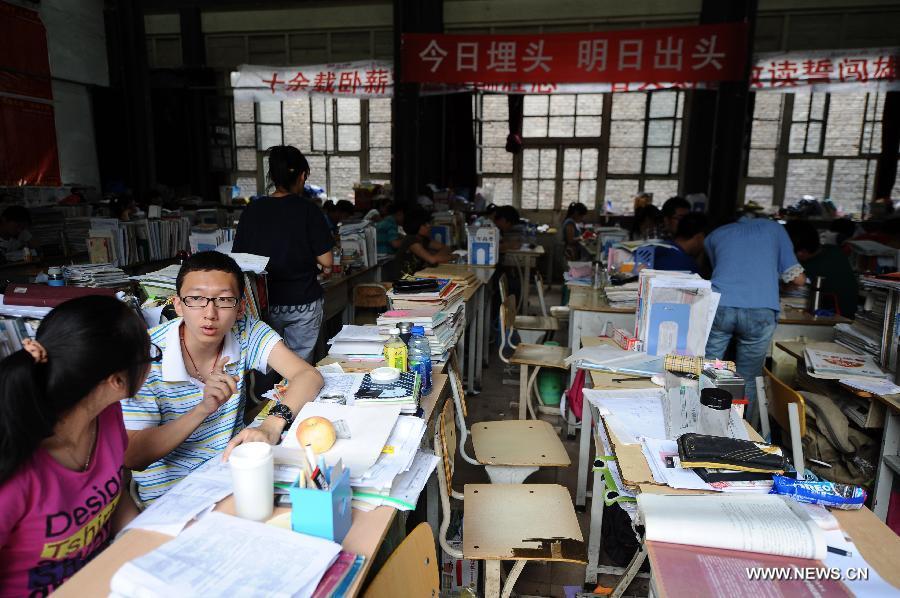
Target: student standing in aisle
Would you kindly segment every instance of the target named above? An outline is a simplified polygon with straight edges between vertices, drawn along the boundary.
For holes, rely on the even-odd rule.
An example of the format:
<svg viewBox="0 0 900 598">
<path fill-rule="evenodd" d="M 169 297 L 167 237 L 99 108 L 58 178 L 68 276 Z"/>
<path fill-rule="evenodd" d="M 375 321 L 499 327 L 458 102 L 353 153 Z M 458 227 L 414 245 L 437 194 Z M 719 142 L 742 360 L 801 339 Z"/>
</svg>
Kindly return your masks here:
<svg viewBox="0 0 900 598">
<path fill-rule="evenodd" d="M 771 220 L 747 215 L 738 221 L 716 229 L 705 239 L 705 248 L 713 270 L 711 281 L 714 289 L 722 294 L 706 347 L 707 358 L 722 359 L 733 338 L 736 346 L 736 370 L 746 381 L 745 390 L 750 403 L 746 411 L 748 418 L 755 426 L 759 416 L 756 400 L 756 377 L 761 375 L 765 358 L 777 324 L 777 317 L 780 310 L 779 281 L 796 285 L 805 284 L 804 273 L 795 256 L 790 239 L 783 226 Z"/>
<path fill-rule="evenodd" d="M 215 251 L 196 253 L 183 263 L 176 280 L 175 310 L 179 317 L 151 329 L 150 338 L 162 351 L 161 362 L 152 364 L 147 380 L 137 393 L 122 403 L 129 441 L 125 462 L 133 470 L 141 500 L 145 502 L 155 500 L 197 467 L 244 442 L 261 441 L 276 444 L 302 406 L 316 397 L 324 382 L 319 372 L 287 348 L 275 331 L 266 324 L 247 316 L 243 308 L 244 280 L 241 270 L 231 257 Z M 270 367 L 290 382 L 283 401 L 272 408 L 260 427 L 242 429 L 246 398 L 245 374 L 252 369 L 266 372 Z"/>
<path fill-rule="evenodd" d="M 113 298 L 90 296 L 63 302 L 43 319 L 34 341 L 26 340 L 23 348 L 0 362 L 0 596 L 44 596 L 56 589 L 108 545 L 113 538 L 138 512 L 128 492 L 129 482 L 123 466 L 127 442 L 120 401 L 137 392 L 147 376 L 150 363 L 161 356 L 151 345 L 144 322 L 125 304 Z"/>
<path fill-rule="evenodd" d="M 317 279 L 320 265 L 327 274 L 332 266 L 334 241 L 323 215 L 311 202 L 300 195 L 309 174 L 308 162 L 299 150 L 290 146 L 276 146 L 269 150 L 269 182 L 275 189 L 272 195 L 255 200 L 241 215 L 233 245 L 233 251 L 266 256 L 270 259 L 267 267 L 270 310 L 269 323 L 283 338 L 287 346 L 305 361 L 310 362 L 323 320 L 323 291 Z"/>
</svg>

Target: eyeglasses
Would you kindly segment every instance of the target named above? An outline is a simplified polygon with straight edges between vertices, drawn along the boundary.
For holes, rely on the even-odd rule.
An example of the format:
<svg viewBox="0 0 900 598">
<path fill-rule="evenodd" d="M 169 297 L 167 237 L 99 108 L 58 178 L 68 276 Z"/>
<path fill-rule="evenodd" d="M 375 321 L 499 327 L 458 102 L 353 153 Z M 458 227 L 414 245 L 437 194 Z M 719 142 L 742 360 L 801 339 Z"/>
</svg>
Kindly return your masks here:
<svg viewBox="0 0 900 598">
<path fill-rule="evenodd" d="M 239 301 L 237 297 L 215 297 L 215 298 L 200 296 L 184 296 L 179 298 L 186 307 L 194 309 L 199 309 L 207 307 L 212 301 L 216 308 L 223 309 L 232 309 L 236 307 Z"/>
</svg>

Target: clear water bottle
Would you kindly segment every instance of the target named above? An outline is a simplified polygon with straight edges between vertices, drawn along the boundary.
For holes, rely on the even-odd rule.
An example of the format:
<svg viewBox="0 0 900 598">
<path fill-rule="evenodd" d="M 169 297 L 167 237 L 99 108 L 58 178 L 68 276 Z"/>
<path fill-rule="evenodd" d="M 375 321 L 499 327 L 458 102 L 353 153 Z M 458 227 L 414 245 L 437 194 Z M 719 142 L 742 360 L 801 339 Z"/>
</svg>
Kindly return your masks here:
<svg viewBox="0 0 900 598">
<path fill-rule="evenodd" d="M 421 326 L 413 326 L 411 329 L 411 336 L 409 341 L 408 360 L 408 370 L 419 374 L 421 381 L 421 394 L 426 395 L 430 392 L 432 384 L 432 368 L 430 344 L 424 333 L 424 328 Z"/>
</svg>

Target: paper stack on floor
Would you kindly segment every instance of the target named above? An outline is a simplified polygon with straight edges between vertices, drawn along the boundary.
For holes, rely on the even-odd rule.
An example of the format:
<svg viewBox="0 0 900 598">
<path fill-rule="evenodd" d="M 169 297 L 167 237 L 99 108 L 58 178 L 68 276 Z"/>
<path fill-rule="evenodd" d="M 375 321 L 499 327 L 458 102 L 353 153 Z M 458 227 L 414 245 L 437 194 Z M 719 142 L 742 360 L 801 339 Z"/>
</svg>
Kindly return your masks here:
<svg viewBox="0 0 900 598">
<path fill-rule="evenodd" d="M 389 335 L 381 331 L 378 326 L 350 325 L 344 325 L 340 332 L 334 337 L 328 341 L 330 346 L 328 355 L 338 359 L 372 361 L 379 361 L 383 359 L 384 345 L 389 339 Z"/>
</svg>

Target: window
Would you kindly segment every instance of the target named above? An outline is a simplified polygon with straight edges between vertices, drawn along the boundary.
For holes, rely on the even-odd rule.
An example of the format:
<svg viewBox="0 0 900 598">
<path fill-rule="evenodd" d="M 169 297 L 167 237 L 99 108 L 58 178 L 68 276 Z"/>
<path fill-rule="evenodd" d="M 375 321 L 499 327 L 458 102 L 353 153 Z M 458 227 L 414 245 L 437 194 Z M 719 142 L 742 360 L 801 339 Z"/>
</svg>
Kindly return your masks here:
<svg viewBox="0 0 900 598">
<path fill-rule="evenodd" d="M 238 166 L 235 179 L 243 195 L 263 193 L 267 161 L 263 152 L 272 145 L 291 144 L 304 152 L 310 165 L 310 183 L 324 188 L 330 198 L 353 200 L 353 185 L 364 179 L 386 180 L 390 178 L 391 126 L 390 99 L 367 100 L 311 96 L 306 98 L 281 102 L 235 103 L 235 148 Z"/>
<path fill-rule="evenodd" d="M 849 92 L 828 94 L 824 93 L 790 94 L 756 93 L 747 164 L 744 181 L 744 201 L 752 200 L 765 206 L 793 204 L 804 196 L 831 199 L 843 213 L 861 216 L 872 195 L 877 155 L 881 148 L 881 122 L 884 100 L 884 93 Z"/>
<path fill-rule="evenodd" d="M 486 196 L 492 202 L 498 205 L 512 205 L 514 201 L 513 179 L 514 161 L 513 155 L 505 150 L 508 133 L 508 100 L 506 95 L 482 94 L 473 94 L 473 105 L 477 158 L 476 164 Z"/>
</svg>

